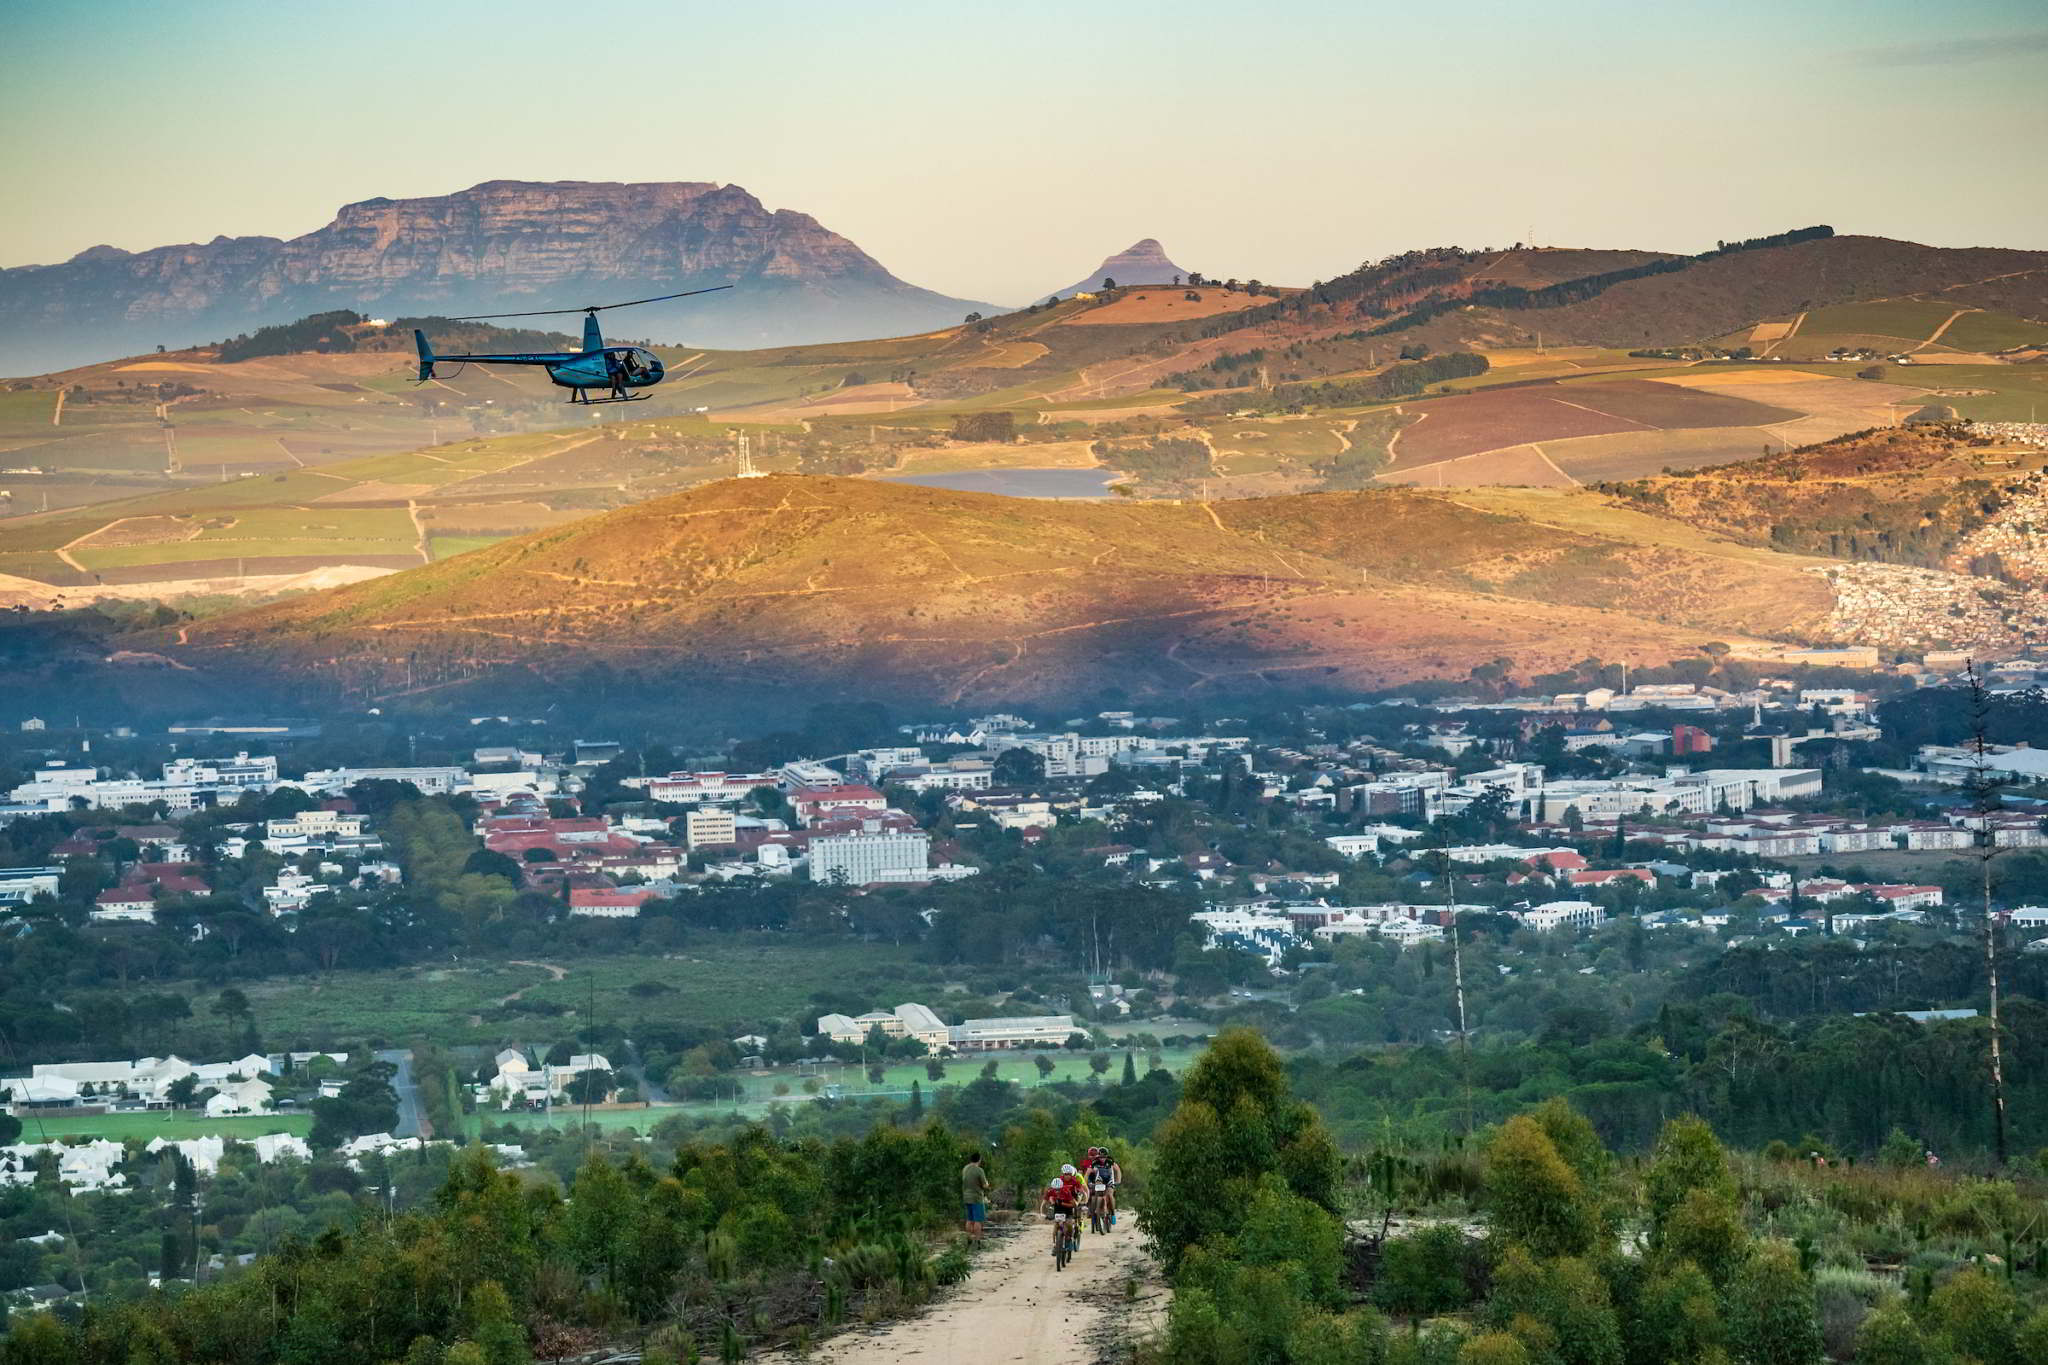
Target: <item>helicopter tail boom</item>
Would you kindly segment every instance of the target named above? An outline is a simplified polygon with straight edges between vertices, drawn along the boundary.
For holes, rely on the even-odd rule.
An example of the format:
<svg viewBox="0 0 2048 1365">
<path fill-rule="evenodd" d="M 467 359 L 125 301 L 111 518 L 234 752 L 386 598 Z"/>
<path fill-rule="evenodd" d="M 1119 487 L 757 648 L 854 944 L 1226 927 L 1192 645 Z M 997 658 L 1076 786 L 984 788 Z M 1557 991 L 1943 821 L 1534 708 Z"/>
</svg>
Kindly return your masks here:
<svg viewBox="0 0 2048 1365">
<path fill-rule="evenodd" d="M 424 382 L 435 378 L 434 368 L 435 357 L 422 330 L 416 329 L 414 333 L 419 359 L 418 380 Z"/>
</svg>

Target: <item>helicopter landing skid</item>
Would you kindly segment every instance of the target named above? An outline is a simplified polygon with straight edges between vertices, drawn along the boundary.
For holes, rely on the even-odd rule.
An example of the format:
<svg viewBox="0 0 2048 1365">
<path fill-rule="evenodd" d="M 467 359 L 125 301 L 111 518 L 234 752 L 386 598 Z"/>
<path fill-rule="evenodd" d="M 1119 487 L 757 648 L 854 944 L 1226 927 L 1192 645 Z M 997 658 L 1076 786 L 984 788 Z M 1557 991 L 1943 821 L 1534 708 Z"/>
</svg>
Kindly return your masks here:
<svg viewBox="0 0 2048 1365">
<path fill-rule="evenodd" d="M 589 397 L 579 391 L 568 400 L 571 404 L 584 406 L 637 401 L 647 401 L 648 395 L 636 395 L 614 394 L 604 397 Z"/>
</svg>

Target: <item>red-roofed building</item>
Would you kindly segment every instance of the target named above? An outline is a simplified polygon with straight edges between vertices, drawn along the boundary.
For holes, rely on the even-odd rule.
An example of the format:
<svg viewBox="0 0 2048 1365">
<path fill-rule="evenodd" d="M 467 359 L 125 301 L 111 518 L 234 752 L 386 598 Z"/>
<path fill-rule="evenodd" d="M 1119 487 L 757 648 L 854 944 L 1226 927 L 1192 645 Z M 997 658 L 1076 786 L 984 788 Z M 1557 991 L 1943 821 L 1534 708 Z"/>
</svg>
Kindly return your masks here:
<svg viewBox="0 0 2048 1365">
<path fill-rule="evenodd" d="M 642 888 L 609 888 L 573 888 L 569 894 L 570 913 L 577 916 L 615 918 L 637 917 L 642 905 L 655 897 L 655 892 Z"/>
<path fill-rule="evenodd" d="M 1944 893 L 1941 887 L 1922 885 L 1865 885 L 1858 888 L 1886 903 L 1891 910 L 1925 909 L 1944 905 Z"/>
<path fill-rule="evenodd" d="M 842 784 L 833 786 L 799 787 L 790 793 L 789 802 L 799 822 L 807 826 L 839 812 L 879 814 L 886 809 L 886 800 L 880 790 L 862 784 Z"/>
<path fill-rule="evenodd" d="M 153 922 L 155 917 L 155 900 L 153 891 L 146 885 L 131 885 L 105 890 L 98 894 L 91 918 L 97 921 Z"/>
<path fill-rule="evenodd" d="M 1586 858 L 1573 850 L 1551 849 L 1524 860 L 1526 866 L 1554 871 L 1569 871 L 1586 868 Z"/>
</svg>

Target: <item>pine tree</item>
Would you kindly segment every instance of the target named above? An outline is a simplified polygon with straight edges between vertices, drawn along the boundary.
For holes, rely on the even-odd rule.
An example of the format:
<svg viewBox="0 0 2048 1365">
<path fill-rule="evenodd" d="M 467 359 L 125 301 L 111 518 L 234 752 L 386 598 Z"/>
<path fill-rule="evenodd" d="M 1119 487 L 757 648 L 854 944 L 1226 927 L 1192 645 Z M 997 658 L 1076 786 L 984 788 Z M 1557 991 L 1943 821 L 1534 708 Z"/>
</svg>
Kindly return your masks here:
<svg viewBox="0 0 2048 1365">
<path fill-rule="evenodd" d="M 1134 1052 L 1127 1049 L 1125 1055 L 1121 1083 L 1126 1086 L 1134 1085 L 1137 1080 Z"/>
</svg>

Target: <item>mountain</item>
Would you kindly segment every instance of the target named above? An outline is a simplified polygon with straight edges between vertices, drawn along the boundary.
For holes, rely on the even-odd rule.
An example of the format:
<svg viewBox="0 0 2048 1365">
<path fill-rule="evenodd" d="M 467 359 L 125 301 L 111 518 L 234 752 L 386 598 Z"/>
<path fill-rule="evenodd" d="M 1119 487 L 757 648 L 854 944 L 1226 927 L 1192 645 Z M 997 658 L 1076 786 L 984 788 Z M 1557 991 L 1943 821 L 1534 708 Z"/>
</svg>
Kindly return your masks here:
<svg viewBox="0 0 2048 1365">
<path fill-rule="evenodd" d="M 465 314 L 576 306 L 723 284 L 738 285 L 732 294 L 638 310 L 614 323 L 621 335 L 726 347 L 797 344 L 919 332 L 955 322 L 980 305 L 905 284 L 850 241 L 798 211 L 772 211 L 736 184 L 491 181 L 454 194 L 414 199 L 374 199 L 344 206 L 329 225 L 297 238 L 229 237 L 132 253 L 108 246 L 91 247 L 63 264 L 0 269 L 0 373 L 36 373 L 162 346 L 177 348 L 336 308 L 385 315 Z"/>
<path fill-rule="evenodd" d="M 1609 530 L 1468 506 L 1449 496 L 1395 489 L 1210 503 L 1034 501 L 861 480 L 773 475 L 717 482 L 377 580 L 194 623 L 159 646 L 185 666 L 236 678 L 288 676 L 363 694 L 616 679 L 713 707 L 773 696 L 884 695 L 939 705 L 1079 697 L 1113 685 L 1135 695 L 1198 696 L 1317 686 L 1360 688 L 1451 676 L 1506 655 L 1530 673 L 1564 668 L 1588 655 L 1661 662 L 1719 638 L 1743 653 L 1768 654 L 1764 638 L 1826 638 L 1834 598 L 1811 560 L 1748 549 L 1617 512 Z"/>
<path fill-rule="evenodd" d="M 1090 273 L 1077 282 L 1047 295 L 1065 298 L 1081 292 L 1091 292 L 1100 288 L 1107 277 L 1120 285 L 1158 285 L 1186 279 L 1188 272 L 1168 258 L 1157 239 L 1146 238 L 1106 258 Z"/>
<path fill-rule="evenodd" d="M 1230 320 L 1234 329 L 1288 338 L 1358 332 L 1441 349 L 1573 345 L 1612 347 L 1673 346 L 1723 337 L 1772 319 L 1874 300 L 1929 300 L 1949 303 L 1954 311 L 1983 309 L 2048 320 L 2048 251 L 1934 247 L 1813 227 L 1722 246 L 1697 255 L 1518 248 L 1498 252 L 1436 247 L 1390 257 Z"/>
</svg>

